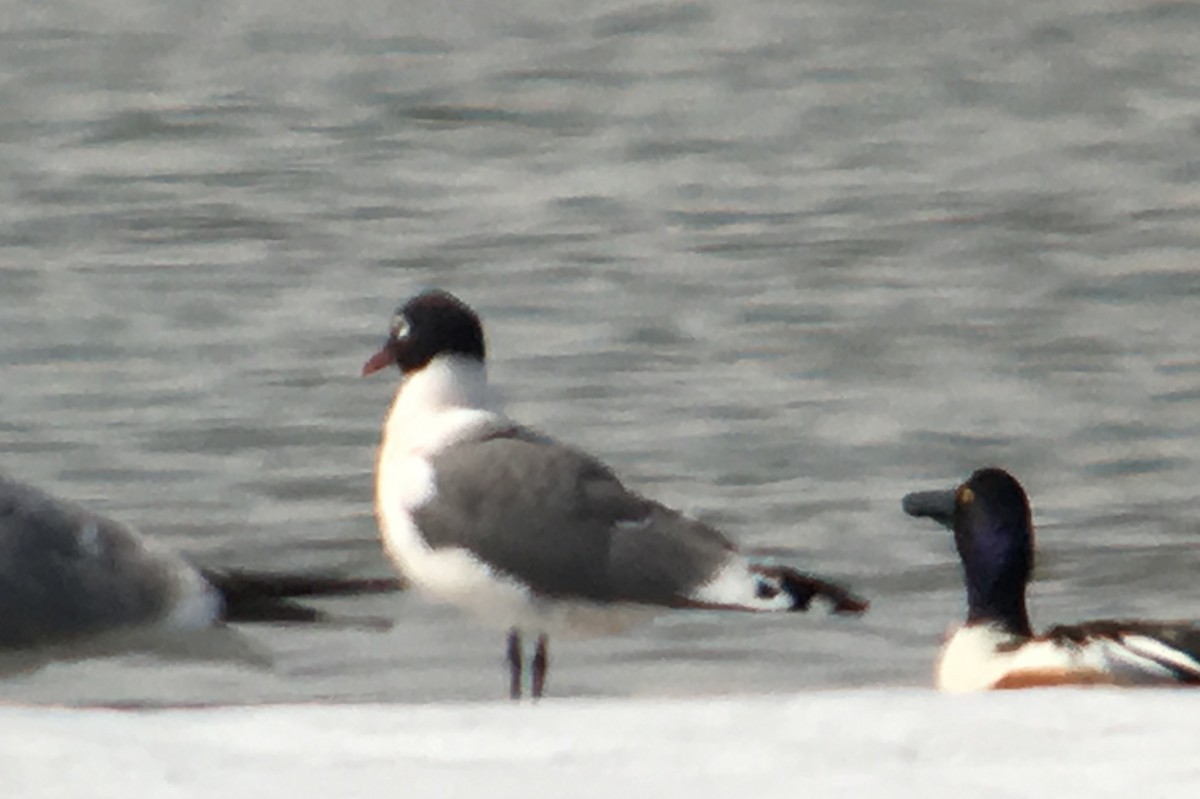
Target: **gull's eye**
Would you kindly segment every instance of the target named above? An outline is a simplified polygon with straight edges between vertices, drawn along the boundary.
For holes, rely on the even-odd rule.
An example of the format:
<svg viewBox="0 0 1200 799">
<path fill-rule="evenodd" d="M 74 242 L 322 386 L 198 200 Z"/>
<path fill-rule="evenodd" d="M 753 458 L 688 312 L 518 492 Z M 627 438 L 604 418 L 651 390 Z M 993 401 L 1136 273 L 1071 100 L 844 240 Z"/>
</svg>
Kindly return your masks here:
<svg viewBox="0 0 1200 799">
<path fill-rule="evenodd" d="M 394 317 L 391 330 L 392 337 L 396 339 L 403 339 L 409 336 L 411 326 L 406 316 L 398 315 Z"/>
</svg>

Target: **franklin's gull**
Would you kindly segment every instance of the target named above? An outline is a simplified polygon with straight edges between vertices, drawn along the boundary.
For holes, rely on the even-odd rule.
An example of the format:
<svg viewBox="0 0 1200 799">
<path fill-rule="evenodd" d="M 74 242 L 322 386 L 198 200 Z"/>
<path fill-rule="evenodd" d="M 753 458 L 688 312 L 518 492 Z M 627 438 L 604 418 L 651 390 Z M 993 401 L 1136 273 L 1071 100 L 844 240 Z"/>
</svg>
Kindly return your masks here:
<svg viewBox="0 0 1200 799">
<path fill-rule="evenodd" d="M 432 598 L 461 607 L 508 631 L 509 695 L 519 699 L 522 689 L 521 635 L 536 636 L 529 691 L 535 699 L 543 694 L 547 670 L 547 636 L 560 633 L 613 634 L 658 608 L 690 608 L 747 611 L 805 611 L 814 597 L 824 597 L 838 613 L 862 613 L 868 604 L 835 584 L 780 566 L 752 562 L 722 533 L 630 490 L 598 459 L 512 421 L 498 410 L 486 380 L 484 333 L 474 310 L 444 291 L 427 291 L 410 299 L 395 311 L 386 343 L 362 368 L 365 376 L 395 364 L 403 376 L 385 423 L 377 460 L 376 510 L 386 551 L 405 578 Z"/>
</svg>

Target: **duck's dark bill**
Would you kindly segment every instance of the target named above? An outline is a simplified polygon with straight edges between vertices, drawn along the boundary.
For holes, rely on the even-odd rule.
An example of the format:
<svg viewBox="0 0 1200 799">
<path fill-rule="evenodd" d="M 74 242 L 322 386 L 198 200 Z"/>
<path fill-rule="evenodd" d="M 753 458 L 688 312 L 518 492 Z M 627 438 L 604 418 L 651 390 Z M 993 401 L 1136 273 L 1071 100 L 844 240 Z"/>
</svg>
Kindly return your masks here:
<svg viewBox="0 0 1200 799">
<path fill-rule="evenodd" d="M 903 510 L 908 514 L 915 517 L 925 517 L 930 518 L 947 527 L 953 527 L 953 519 L 956 497 L 954 489 L 944 490 L 922 491 L 907 494 L 902 501 Z"/>
<path fill-rule="evenodd" d="M 389 366 L 395 363 L 394 357 L 389 347 L 385 344 L 380 350 L 369 358 L 365 363 L 362 370 L 362 376 L 368 376 Z"/>
</svg>

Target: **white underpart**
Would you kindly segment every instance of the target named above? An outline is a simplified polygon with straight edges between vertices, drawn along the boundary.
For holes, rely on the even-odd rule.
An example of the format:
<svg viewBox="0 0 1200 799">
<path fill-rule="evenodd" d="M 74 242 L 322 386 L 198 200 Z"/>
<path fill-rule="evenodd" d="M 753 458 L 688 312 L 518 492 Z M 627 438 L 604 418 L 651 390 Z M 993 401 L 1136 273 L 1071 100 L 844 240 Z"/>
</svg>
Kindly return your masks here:
<svg viewBox="0 0 1200 799">
<path fill-rule="evenodd" d="M 732 556 L 730 560 L 710 579 L 692 592 L 690 598 L 700 603 L 723 607 L 762 611 L 784 611 L 791 609 L 792 601 L 790 595 L 780 589 L 775 580 L 753 572 L 748 561 L 740 556 Z M 773 597 L 765 598 L 758 596 L 758 590 L 761 585 L 771 586 L 777 594 Z"/>
<path fill-rule="evenodd" d="M 212 626 L 221 617 L 222 601 L 218 591 L 194 568 L 175 553 L 155 541 L 123 528 L 108 528 L 106 533 L 95 518 L 87 518 L 78 532 L 77 539 L 85 561 L 96 569 L 105 570 L 111 568 L 110 559 L 117 557 L 117 552 L 123 552 L 128 561 L 121 567 L 132 570 L 142 569 L 165 572 L 169 575 L 170 584 L 165 588 L 169 595 L 164 598 L 167 607 L 159 618 L 147 622 L 147 626 L 175 632 L 200 630 Z"/>
<path fill-rule="evenodd" d="M 162 621 L 162 626 L 171 631 L 193 631 L 207 628 L 215 624 L 222 614 L 223 601 L 217 590 L 204 579 L 200 573 L 189 567 L 185 567 L 178 572 L 178 593 L 175 602 Z"/>
<path fill-rule="evenodd" d="M 1091 673 L 1109 675 L 1116 682 L 1127 684 L 1173 683 L 1177 681 L 1174 672 L 1164 663 L 1187 664 L 1186 668 L 1200 671 L 1200 662 L 1160 641 L 1143 636 L 1131 636 L 1122 641 L 1101 637 L 1089 639 L 1081 644 L 1037 638 L 1028 639 L 1005 632 L 994 625 L 975 624 L 959 628 L 942 650 L 937 669 L 937 687 L 946 692 L 969 692 L 989 689 L 1005 677 L 1027 672 Z"/>
<path fill-rule="evenodd" d="M 218 590 L 205 579 L 200 572 L 175 553 L 154 540 L 142 538 L 139 543 L 145 552 L 144 556 L 159 561 L 160 567 L 169 568 L 171 573 L 171 604 L 158 623 L 159 627 L 171 632 L 190 632 L 212 627 L 222 618 L 224 601 Z"/>
<path fill-rule="evenodd" d="M 376 509 L 385 549 L 398 570 L 428 597 L 465 609 L 486 623 L 501 628 L 515 627 L 532 634 L 604 635 L 622 631 L 648 615 L 646 608 L 539 599 L 515 579 L 499 574 L 465 548 L 430 548 L 419 534 L 412 513 L 437 496 L 431 457 L 446 447 L 489 429 L 508 425 L 487 385 L 485 366 L 471 359 L 442 356 L 403 380 L 385 422 L 376 475 Z"/>
</svg>

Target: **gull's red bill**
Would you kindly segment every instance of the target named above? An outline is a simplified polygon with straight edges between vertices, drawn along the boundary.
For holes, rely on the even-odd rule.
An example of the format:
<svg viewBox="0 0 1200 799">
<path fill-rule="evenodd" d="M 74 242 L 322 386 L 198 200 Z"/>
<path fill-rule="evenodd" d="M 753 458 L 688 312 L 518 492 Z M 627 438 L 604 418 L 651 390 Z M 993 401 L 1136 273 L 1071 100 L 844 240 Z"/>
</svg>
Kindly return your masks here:
<svg viewBox="0 0 1200 799">
<path fill-rule="evenodd" d="M 362 370 L 362 376 L 367 376 L 379 371 L 395 363 L 395 359 L 389 346 L 386 343 L 382 348 L 368 359 L 365 363 Z"/>
</svg>

